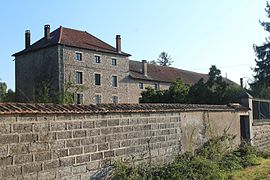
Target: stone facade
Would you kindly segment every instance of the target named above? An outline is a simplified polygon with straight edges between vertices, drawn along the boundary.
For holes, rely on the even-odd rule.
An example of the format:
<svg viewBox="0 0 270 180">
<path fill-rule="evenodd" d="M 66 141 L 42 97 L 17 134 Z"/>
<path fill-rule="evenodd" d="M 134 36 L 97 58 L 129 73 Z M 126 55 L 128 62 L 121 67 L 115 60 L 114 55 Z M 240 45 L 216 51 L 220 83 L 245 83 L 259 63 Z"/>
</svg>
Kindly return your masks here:
<svg viewBox="0 0 270 180">
<path fill-rule="evenodd" d="M 253 136 L 255 136 L 251 138 L 253 138 L 253 142 L 255 146 L 261 149 L 265 149 L 270 150 L 270 123 L 268 122 L 264 122 L 266 123 L 254 123 L 252 127 L 253 131 Z"/>
<path fill-rule="evenodd" d="M 64 69 L 63 67 L 64 81 L 67 82 L 71 76 L 74 83 L 75 81 L 75 75 L 76 71 L 82 72 L 83 76 L 83 82 L 82 86 L 86 87 L 82 93 L 84 97 L 84 104 L 95 104 L 95 95 L 101 95 L 101 103 L 112 103 L 112 97 L 114 96 L 118 97 L 118 103 L 125 103 L 129 102 L 128 97 L 128 58 L 123 56 L 108 54 L 110 53 L 93 52 L 93 51 L 70 47 L 65 46 L 63 49 L 63 61 Z M 101 85 L 95 85 L 95 73 L 100 74 L 101 78 Z M 82 54 L 82 61 L 75 61 L 75 53 L 78 52 Z M 112 75 L 117 76 L 117 87 L 112 87 Z M 95 56 L 100 56 L 100 63 L 95 63 Z M 116 59 L 116 66 L 112 64 L 112 58 Z"/>
<path fill-rule="evenodd" d="M 50 114 L 35 113 L 21 114 L 4 114 L 0 115 L 0 179 L 88 179 L 104 167 L 111 165 L 114 161 L 122 158 L 127 161 L 135 157 L 136 161 L 146 160 L 149 156 L 148 151 L 150 147 L 153 162 L 157 162 L 162 163 L 170 161 L 175 155 L 187 151 L 193 150 L 211 137 L 220 135 L 228 128 L 228 133 L 236 135 L 235 143 L 240 144 L 240 133 L 239 112 L 232 110 L 210 110 L 204 111 L 195 109 L 192 111 L 169 111 L 149 112 L 145 111 L 129 113 L 124 111 L 120 113 L 106 112 L 108 113 L 78 113 L 80 114 L 66 112 Z"/>
</svg>

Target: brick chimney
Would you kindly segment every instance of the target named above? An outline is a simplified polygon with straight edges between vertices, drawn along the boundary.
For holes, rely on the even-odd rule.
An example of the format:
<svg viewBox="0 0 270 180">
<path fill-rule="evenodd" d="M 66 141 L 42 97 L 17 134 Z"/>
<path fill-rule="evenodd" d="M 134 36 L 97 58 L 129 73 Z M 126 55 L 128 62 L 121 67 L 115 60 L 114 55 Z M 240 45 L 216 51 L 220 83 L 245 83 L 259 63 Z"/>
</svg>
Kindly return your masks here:
<svg viewBox="0 0 270 180">
<path fill-rule="evenodd" d="M 29 48 L 30 46 L 30 42 L 31 44 L 30 39 L 30 30 L 26 30 L 25 33 L 25 49 Z"/>
<path fill-rule="evenodd" d="M 121 36 L 120 35 L 116 35 L 116 49 L 119 54 L 121 51 Z"/>
<path fill-rule="evenodd" d="M 45 25 L 44 28 L 44 38 L 47 40 L 51 39 L 50 38 L 50 25 Z"/>
<path fill-rule="evenodd" d="M 142 71 L 145 77 L 146 75 L 147 77 L 147 61 L 146 60 L 142 60 Z"/>
</svg>

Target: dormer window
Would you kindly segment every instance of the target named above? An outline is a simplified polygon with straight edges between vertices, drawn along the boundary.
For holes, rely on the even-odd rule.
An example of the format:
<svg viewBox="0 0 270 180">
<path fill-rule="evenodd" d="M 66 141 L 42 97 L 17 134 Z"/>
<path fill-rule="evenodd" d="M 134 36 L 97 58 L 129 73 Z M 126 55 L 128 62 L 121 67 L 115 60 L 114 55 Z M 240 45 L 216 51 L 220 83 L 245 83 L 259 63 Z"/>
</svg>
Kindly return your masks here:
<svg viewBox="0 0 270 180">
<path fill-rule="evenodd" d="M 75 60 L 78 61 L 82 61 L 82 53 L 80 52 L 76 52 L 75 55 Z"/>
</svg>

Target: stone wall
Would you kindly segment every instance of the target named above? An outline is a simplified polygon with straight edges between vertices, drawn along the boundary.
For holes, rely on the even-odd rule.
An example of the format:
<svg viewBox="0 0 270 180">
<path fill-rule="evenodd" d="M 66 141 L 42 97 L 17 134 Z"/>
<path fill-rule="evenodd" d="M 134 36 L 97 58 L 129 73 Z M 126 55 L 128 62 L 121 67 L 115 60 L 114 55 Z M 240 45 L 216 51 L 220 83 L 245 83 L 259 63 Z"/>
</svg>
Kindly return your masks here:
<svg viewBox="0 0 270 180">
<path fill-rule="evenodd" d="M 239 112 L 233 109 L 227 108 L 208 109 L 196 108 L 188 111 L 184 110 L 175 110 L 172 105 L 171 109 L 156 110 L 151 112 L 142 105 L 121 105 L 117 108 L 122 108 L 121 112 L 117 112 L 112 110 L 108 110 L 104 107 L 99 108 L 105 112 L 98 112 L 97 107 L 93 106 L 89 107 L 85 106 L 54 106 L 53 109 L 60 108 L 59 113 L 49 111 L 49 106 L 40 106 L 36 105 L 35 108 L 29 105 L 10 106 L 0 107 L 1 110 L 9 108 L 14 111 L 0 114 L 0 179 L 87 179 L 101 169 L 111 164 L 116 160 L 122 158 L 129 161 L 132 157 L 139 161 L 149 158 L 149 147 L 153 161 L 163 163 L 172 159 L 176 154 L 184 152 L 188 150 L 192 150 L 210 138 L 222 134 L 227 128 L 229 133 L 237 136 L 236 143 L 240 143 L 240 127 Z M 83 108 L 93 108 L 93 113 L 87 112 L 83 113 L 79 110 Z M 23 112 L 28 112 L 28 114 L 15 112 L 19 107 L 23 107 Z M 72 113 L 65 110 L 69 108 L 78 109 Z M 133 107 L 142 109 L 143 110 L 130 111 Z M 37 113 L 37 108 L 42 109 L 43 113 Z M 117 107 L 111 106 L 107 106 L 108 109 L 112 109 Z M 35 109 L 31 114 L 30 108 Z"/>
<path fill-rule="evenodd" d="M 252 127 L 253 133 L 253 142 L 255 146 L 261 149 L 266 149 L 270 150 L 270 123 L 258 123 L 254 122 Z"/>
<path fill-rule="evenodd" d="M 84 104 L 95 104 L 95 100 L 94 98 L 96 94 L 101 95 L 101 103 L 112 103 L 112 96 L 117 96 L 120 103 L 131 103 L 128 99 L 128 80 L 129 62 L 127 57 L 123 56 L 106 53 L 98 52 L 71 47 L 65 46 L 63 49 L 64 78 L 67 83 L 71 77 L 71 79 L 75 83 L 75 75 L 76 71 L 82 72 L 83 76 L 83 85 L 86 89 L 81 92 L 84 96 Z M 101 76 L 101 85 L 95 85 L 95 73 L 100 74 Z M 117 76 L 118 83 L 118 87 L 112 87 L 112 75 Z M 82 61 L 75 61 L 75 55 L 76 51 L 82 53 Z M 112 57 L 117 60 L 117 65 L 113 66 L 111 62 Z M 97 64 L 95 61 L 95 56 L 100 56 L 100 63 Z"/>
</svg>

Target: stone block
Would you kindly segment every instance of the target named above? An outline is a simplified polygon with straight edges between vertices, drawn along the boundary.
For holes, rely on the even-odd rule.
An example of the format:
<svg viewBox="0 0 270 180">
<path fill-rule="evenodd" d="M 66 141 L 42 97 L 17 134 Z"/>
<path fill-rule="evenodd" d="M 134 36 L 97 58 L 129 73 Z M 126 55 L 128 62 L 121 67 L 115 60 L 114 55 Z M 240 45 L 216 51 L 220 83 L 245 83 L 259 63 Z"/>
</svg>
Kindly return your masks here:
<svg viewBox="0 0 270 180">
<path fill-rule="evenodd" d="M 8 156 L 4 157 L 0 157 L 0 167 L 4 167 L 3 166 L 5 167 L 11 165 L 12 165 L 13 157 L 11 156 Z"/>
<path fill-rule="evenodd" d="M 54 159 L 62 157 L 64 157 L 68 156 L 68 149 L 57 149 L 59 150 L 54 150 L 52 155 Z"/>
<path fill-rule="evenodd" d="M 129 125 L 129 119 L 119 119 L 119 125 L 122 126 Z"/>
<path fill-rule="evenodd" d="M 31 154 L 23 154 L 21 155 L 15 155 L 14 158 L 14 163 L 17 164 L 21 164 L 33 162 L 33 155 Z"/>
<path fill-rule="evenodd" d="M 4 145 L 0 146 L 0 157 L 3 157 L 8 155 L 8 145 Z"/>
<path fill-rule="evenodd" d="M 41 171 L 42 170 L 42 166 L 41 163 L 39 163 L 35 162 L 35 163 L 24 164 L 22 167 L 22 171 L 24 175 L 25 172 L 25 174 L 35 172 Z"/>
<path fill-rule="evenodd" d="M 93 161 L 103 159 L 103 153 L 102 152 L 98 152 L 98 153 L 91 154 L 91 161 Z"/>
<path fill-rule="evenodd" d="M 112 134 L 112 128 L 101 128 L 100 131 L 101 135 L 105 135 Z"/>
<path fill-rule="evenodd" d="M 68 157 L 64 158 L 60 158 L 60 162 L 59 160 L 60 164 L 60 167 L 73 166 L 71 165 L 75 164 L 75 157 Z"/>
<path fill-rule="evenodd" d="M 19 135 L 15 134 L 10 134 L 6 135 L 0 135 L 0 144 L 5 144 L 18 143 L 19 141 Z"/>
<path fill-rule="evenodd" d="M 113 133 L 119 133 L 123 132 L 123 127 L 113 127 Z"/>
<path fill-rule="evenodd" d="M 29 133 L 27 134 L 20 134 L 20 140 L 18 141 L 22 142 L 26 142 L 33 143 L 37 141 L 38 141 L 38 134 Z"/>
<path fill-rule="evenodd" d="M 17 121 L 22 122 L 30 122 L 37 121 L 37 116 L 35 115 L 21 115 L 17 117 Z"/>
<path fill-rule="evenodd" d="M 57 179 L 57 175 L 56 171 L 50 171 L 52 170 L 48 171 L 44 171 L 38 172 L 38 178 L 36 179 L 41 180 L 53 180 Z"/>
<path fill-rule="evenodd" d="M 43 163 L 43 169 L 45 170 L 54 169 L 60 167 L 60 161 L 58 158 L 57 160 L 47 161 Z"/>
<path fill-rule="evenodd" d="M 126 149 L 124 148 L 122 149 L 116 149 L 115 152 L 115 156 L 120 156 L 126 154 Z"/>
<path fill-rule="evenodd" d="M 84 153 L 89 153 L 98 151 L 97 150 L 97 145 L 87 145 L 89 146 L 84 146 Z"/>
<path fill-rule="evenodd" d="M 46 132 L 50 130 L 50 126 L 49 122 L 43 122 L 41 123 L 37 123 L 33 124 L 34 133 L 35 132 Z"/>
<path fill-rule="evenodd" d="M 88 137 L 92 136 L 96 136 L 100 135 L 100 129 L 90 129 L 92 130 L 87 130 L 87 135 Z"/>
<path fill-rule="evenodd" d="M 72 174 L 72 168 L 70 167 L 62 167 L 58 168 L 58 170 L 60 178 L 66 177 L 67 176 L 71 176 Z"/>
<path fill-rule="evenodd" d="M 82 140 L 78 139 L 69 139 L 71 140 L 66 140 L 66 147 L 75 147 L 80 146 L 80 141 Z"/>
<path fill-rule="evenodd" d="M 90 161 L 90 155 L 88 154 L 86 155 L 82 155 L 76 156 L 76 164 L 78 164 L 88 162 Z"/>
<path fill-rule="evenodd" d="M 99 169 L 100 167 L 100 161 L 91 161 L 93 162 L 88 162 L 86 167 L 88 171 L 89 170 L 90 171 Z"/>
<path fill-rule="evenodd" d="M 44 142 L 48 142 L 56 140 L 56 133 L 54 132 L 39 132 L 38 136 L 38 140 Z"/>
<path fill-rule="evenodd" d="M 105 143 L 106 141 L 106 136 L 98 136 L 94 138 L 94 143 L 98 144 L 101 143 Z"/>
<path fill-rule="evenodd" d="M 108 121 L 106 120 L 97 120 L 96 123 L 96 127 L 98 128 L 103 127 L 107 127 L 108 125 Z"/>
<path fill-rule="evenodd" d="M 9 147 L 9 152 L 11 155 L 24 154 L 29 153 L 29 144 L 11 144 Z"/>
<path fill-rule="evenodd" d="M 35 161 L 44 161 L 51 160 L 52 159 L 52 155 L 50 151 L 46 152 L 38 152 L 34 154 L 34 157 Z"/>
<path fill-rule="evenodd" d="M 104 158 L 113 157 L 114 157 L 114 150 L 109 150 L 111 151 L 105 151 L 104 154 Z"/>
<path fill-rule="evenodd" d="M 59 141 L 55 141 L 49 142 L 50 146 L 50 149 L 54 150 L 55 149 L 61 149 L 65 148 L 65 141 L 63 140 Z"/>
<path fill-rule="evenodd" d="M 108 126 L 118 126 L 119 124 L 119 119 L 109 119 L 108 122 Z"/>
<path fill-rule="evenodd" d="M 68 139 L 72 138 L 72 131 L 62 131 L 60 132 L 56 132 L 56 138 L 59 139 Z"/>
<path fill-rule="evenodd" d="M 46 141 L 45 143 L 41 142 L 34 142 L 36 143 L 31 143 L 29 148 L 30 152 L 36 152 L 45 151 L 49 150 L 49 145 Z"/>
<path fill-rule="evenodd" d="M 109 148 L 109 144 L 108 143 L 104 143 L 102 144 L 98 144 L 98 151 L 102 151 L 110 149 Z"/>
<path fill-rule="evenodd" d="M 23 133 L 32 132 L 32 124 L 30 123 L 25 123 L 23 124 L 13 124 L 13 128 L 12 132 L 17 133 Z"/>
<path fill-rule="evenodd" d="M 120 142 L 110 142 L 109 145 L 110 149 L 113 149 L 120 148 Z"/>
<path fill-rule="evenodd" d="M 94 138 L 92 137 L 90 138 L 85 138 L 81 140 L 81 145 L 84 145 L 82 146 L 86 145 L 90 145 L 94 143 Z"/>
<path fill-rule="evenodd" d="M 70 130 L 77 129 L 81 129 L 82 128 L 81 123 L 80 121 L 72 121 L 74 122 L 69 122 L 65 123 L 67 124 L 67 129 Z"/>
<path fill-rule="evenodd" d="M 74 148 L 69 148 L 69 155 L 73 155 L 82 154 L 83 152 L 83 148 L 81 147 L 72 147 Z"/>
<path fill-rule="evenodd" d="M 87 137 L 86 136 L 86 130 L 74 130 L 73 133 L 73 138 Z"/>
<path fill-rule="evenodd" d="M 72 169 L 73 174 L 81 174 L 86 172 L 87 171 L 86 166 L 87 165 L 76 165 L 78 166 L 73 166 Z"/>
<path fill-rule="evenodd" d="M 51 131 L 61 131 L 66 130 L 66 126 L 65 122 L 52 122 L 51 125 Z"/>
<path fill-rule="evenodd" d="M 83 128 L 92 129 L 90 128 L 95 128 L 95 121 L 84 121 L 83 124 Z"/>
<path fill-rule="evenodd" d="M 2 174 L 2 176 L 7 178 L 8 177 L 12 176 L 15 177 L 16 177 L 22 174 L 22 167 L 20 166 L 7 166 L 3 169 Z"/>
<path fill-rule="evenodd" d="M 11 125 L 9 124 L 0 124 L 0 134 L 7 134 L 11 132 Z"/>
</svg>

